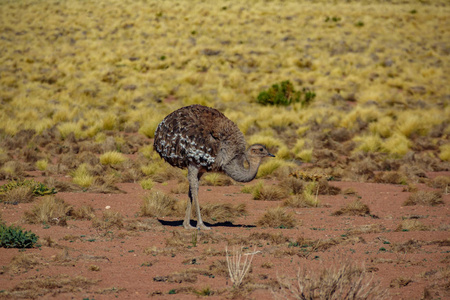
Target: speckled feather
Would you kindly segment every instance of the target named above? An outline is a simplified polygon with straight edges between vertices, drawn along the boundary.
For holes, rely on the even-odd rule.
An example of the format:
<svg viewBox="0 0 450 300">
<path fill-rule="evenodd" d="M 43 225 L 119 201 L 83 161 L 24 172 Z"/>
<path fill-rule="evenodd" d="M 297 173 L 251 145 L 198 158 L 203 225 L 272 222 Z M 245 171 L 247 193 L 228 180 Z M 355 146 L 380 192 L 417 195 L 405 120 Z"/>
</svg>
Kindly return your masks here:
<svg viewBox="0 0 450 300">
<path fill-rule="evenodd" d="M 160 155 L 165 160 L 174 167 L 185 168 L 191 165 L 208 170 L 220 170 L 236 156 L 241 155 L 245 152 L 245 140 L 243 135 L 235 123 L 225 117 L 222 113 L 215 109 L 199 105 L 191 105 L 177 110 L 168 115 L 158 126 L 155 133 L 154 144 L 154 148 Z"/>
</svg>

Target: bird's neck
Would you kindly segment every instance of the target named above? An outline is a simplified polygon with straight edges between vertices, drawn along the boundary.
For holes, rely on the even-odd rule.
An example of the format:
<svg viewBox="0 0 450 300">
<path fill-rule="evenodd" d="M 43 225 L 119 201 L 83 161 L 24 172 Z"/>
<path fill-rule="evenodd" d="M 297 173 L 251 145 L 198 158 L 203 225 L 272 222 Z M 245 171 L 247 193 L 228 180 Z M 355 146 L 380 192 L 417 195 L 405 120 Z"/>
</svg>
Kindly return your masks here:
<svg viewBox="0 0 450 300">
<path fill-rule="evenodd" d="M 246 154 L 245 156 L 236 158 L 232 160 L 225 166 L 223 168 L 226 174 L 236 181 L 241 182 L 249 182 L 255 178 L 262 158 L 256 157 L 248 157 Z M 244 158 L 248 163 L 249 165 L 247 169 L 244 165 Z"/>
</svg>

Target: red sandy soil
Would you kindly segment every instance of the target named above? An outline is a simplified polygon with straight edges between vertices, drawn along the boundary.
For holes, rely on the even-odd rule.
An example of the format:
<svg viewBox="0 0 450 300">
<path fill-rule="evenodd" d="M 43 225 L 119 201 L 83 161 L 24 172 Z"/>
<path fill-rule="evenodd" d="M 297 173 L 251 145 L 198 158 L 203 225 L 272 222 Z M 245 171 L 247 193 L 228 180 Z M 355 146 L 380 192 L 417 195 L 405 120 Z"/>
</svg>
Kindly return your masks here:
<svg viewBox="0 0 450 300">
<path fill-rule="evenodd" d="M 319 273 L 321 269 L 332 265 L 338 267 L 348 260 L 366 268 L 372 272 L 374 282 L 379 281 L 383 289 L 388 289 L 392 299 L 422 299 L 426 287 L 429 291 L 431 299 L 449 299 L 448 263 L 449 259 L 449 194 L 443 194 L 444 205 L 434 206 L 402 206 L 410 194 L 400 185 L 350 182 L 329 182 L 343 190 L 351 187 L 357 195 L 318 196 L 324 206 L 316 208 L 302 208 L 293 210 L 300 223 L 295 229 L 277 229 L 254 226 L 266 209 L 280 205 L 282 201 L 253 201 L 251 195 L 241 193 L 242 185 L 222 187 L 200 186 L 200 203 L 214 202 L 235 204 L 246 203 L 248 215 L 237 218 L 232 223 L 213 226 L 211 231 L 199 233 L 196 247 L 191 242 L 192 231 L 182 229 L 180 218 L 164 218 L 159 220 L 139 217 L 138 213 L 144 197 L 149 192 L 142 189 L 138 183 L 117 184 L 125 193 L 120 194 L 58 193 L 57 196 L 76 208 L 86 204 L 92 206 L 99 217 L 108 205 L 111 210 L 120 212 L 127 222 L 136 220 L 151 221 L 152 228 L 146 231 L 118 230 L 104 231 L 93 229 L 91 221 L 69 220 L 67 226 L 49 226 L 25 224 L 22 220 L 24 212 L 30 209 L 36 203 L 12 205 L 1 204 L 2 218 L 8 225 L 14 223 L 37 234 L 42 239 L 49 236 L 55 241 L 56 245 L 24 250 L 0 248 L 0 265 L 4 267 L 0 275 L 0 290 L 10 291 L 28 278 L 53 276 L 66 273 L 70 277 L 81 276 L 99 281 L 93 285 L 70 292 L 61 293 L 60 287 L 55 289 L 41 298 L 74 299 L 112 299 L 139 299 L 153 297 L 160 299 L 195 299 L 201 297 L 192 291 L 208 288 L 212 291 L 211 299 L 232 298 L 232 283 L 226 275 L 215 275 L 210 266 L 215 262 L 225 260 L 224 251 L 228 241 L 242 239 L 244 246 L 253 249 L 253 243 L 244 244 L 251 233 L 280 233 L 294 241 L 300 237 L 322 240 L 341 237 L 350 229 L 365 225 L 378 224 L 386 228 L 380 232 L 357 234 L 347 241 L 324 250 L 302 255 L 300 247 L 288 247 L 288 243 L 277 245 L 265 240 L 255 245 L 259 253 L 255 255 L 248 279 L 253 285 L 253 291 L 236 296 L 245 299 L 273 299 L 269 286 L 276 286 L 277 276 L 295 276 L 300 268 Z M 334 216 L 330 214 L 358 197 L 362 202 L 368 205 L 372 216 Z M 13 273 L 6 268 L 15 256 L 22 253 L 36 253 L 41 264 Z M 194 268 L 208 271 L 212 273 L 190 275 L 194 282 L 172 283 L 154 280 L 155 277 L 164 276 Z M 431 229 L 427 231 L 394 231 L 404 218 L 414 216 Z M 178 247 L 168 246 L 166 240 L 173 238 L 173 232 L 179 232 L 188 242 Z M 156 184 L 155 189 L 169 193 L 176 181 L 166 184 Z M 391 283 L 400 278 L 412 280 L 407 285 L 399 287 Z M 54 260 L 65 248 L 69 251 L 65 261 Z M 395 245 L 403 244 L 409 241 L 412 245 L 403 251 L 394 249 Z M 418 189 L 431 190 L 426 185 L 417 184 Z M 34 172 L 35 180 L 43 180 L 39 173 Z M 146 254 L 144 250 L 153 247 L 154 253 Z M 438 245 L 420 242 L 444 241 Z M 91 265 L 99 267 L 98 271 L 89 270 Z M 187 199 L 187 195 L 175 195 L 182 200 Z M 442 172 L 438 175 L 450 176 L 449 172 Z M 267 180 L 266 185 L 278 182 Z M 273 267 L 264 267 L 269 261 Z M 431 172 L 430 178 L 439 174 Z M 173 289 L 177 294 L 168 294 Z"/>
</svg>

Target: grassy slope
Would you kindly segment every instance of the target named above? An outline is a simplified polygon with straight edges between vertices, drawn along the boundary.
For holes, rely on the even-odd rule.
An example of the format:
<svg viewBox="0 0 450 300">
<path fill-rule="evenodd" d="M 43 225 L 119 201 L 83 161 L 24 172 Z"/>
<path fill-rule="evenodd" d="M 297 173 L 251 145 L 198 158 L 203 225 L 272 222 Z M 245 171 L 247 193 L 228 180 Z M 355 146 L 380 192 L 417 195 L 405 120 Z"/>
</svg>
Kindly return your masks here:
<svg viewBox="0 0 450 300">
<path fill-rule="evenodd" d="M 56 126 L 64 139 L 72 131 L 76 137 L 103 139 L 102 130 L 118 130 L 137 131 L 151 137 L 159 121 L 174 108 L 193 103 L 201 103 L 219 108 L 237 123 L 251 141 L 259 140 L 279 150 L 281 158 L 311 160 L 311 149 L 318 148 L 310 129 L 327 134 L 332 128 L 344 127 L 350 131 L 350 139 L 357 143 L 348 149 L 369 152 L 384 152 L 400 158 L 410 150 L 415 137 L 432 135 L 427 142 L 436 150 L 430 155 L 446 160 L 450 159 L 449 148 L 445 146 L 450 131 L 449 80 L 450 22 L 447 17 L 450 9 L 445 1 L 428 3 L 376 3 L 372 1 L 344 4 L 330 2 L 258 1 L 213 3 L 185 1 L 172 2 L 148 1 L 81 1 L 77 2 L 29 1 L 1 2 L 0 83 L 0 130 L 7 135 L 14 135 L 22 129 L 33 129 L 39 133 Z M 294 105 L 289 109 L 258 106 L 254 101 L 259 92 L 282 80 L 291 80 L 298 90 L 305 87 L 315 90 L 317 96 L 314 104 L 306 109 Z"/>
</svg>

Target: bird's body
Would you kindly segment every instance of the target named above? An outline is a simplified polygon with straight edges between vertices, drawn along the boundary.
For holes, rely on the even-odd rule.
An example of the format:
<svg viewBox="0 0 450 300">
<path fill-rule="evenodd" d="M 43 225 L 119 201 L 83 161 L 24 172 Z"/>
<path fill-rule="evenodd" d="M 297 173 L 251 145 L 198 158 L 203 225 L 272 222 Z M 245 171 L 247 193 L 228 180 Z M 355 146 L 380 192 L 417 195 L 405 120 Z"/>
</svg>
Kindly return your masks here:
<svg viewBox="0 0 450 300">
<path fill-rule="evenodd" d="M 189 200 L 184 223 L 184 228 L 191 228 L 190 219 L 191 203 L 195 202 L 197 210 L 197 223 L 199 228 L 208 229 L 202 222 L 198 202 L 198 181 L 203 174 L 208 171 L 223 171 L 237 181 L 244 182 L 251 181 L 255 177 L 261 161 L 263 157 L 272 156 L 263 145 L 257 144 L 250 146 L 247 152 L 244 136 L 235 123 L 225 117 L 222 113 L 215 109 L 199 105 L 191 105 L 177 110 L 168 115 L 157 127 L 154 140 L 154 148 L 164 160 L 173 166 L 188 169 L 189 189 Z M 248 162 L 249 168 L 244 167 L 244 162 Z"/>
</svg>

